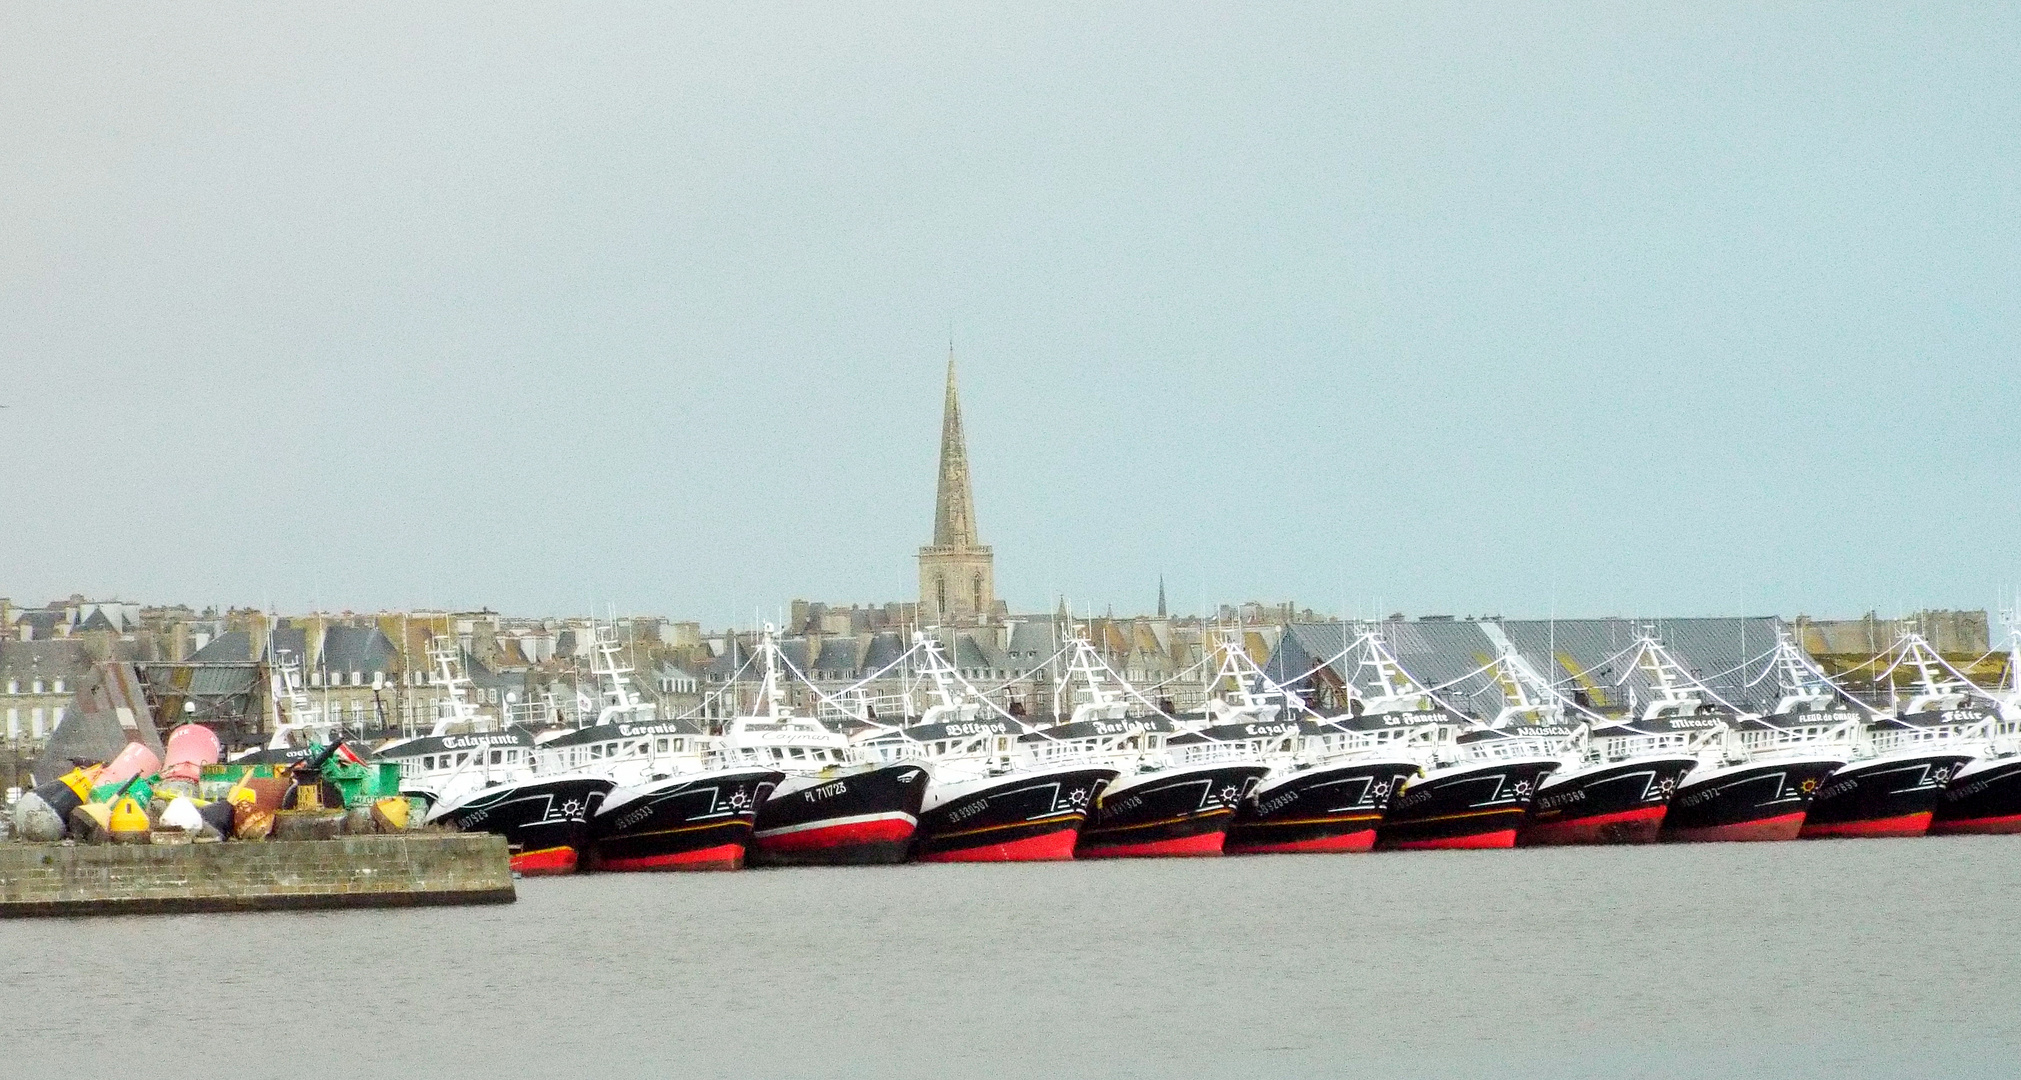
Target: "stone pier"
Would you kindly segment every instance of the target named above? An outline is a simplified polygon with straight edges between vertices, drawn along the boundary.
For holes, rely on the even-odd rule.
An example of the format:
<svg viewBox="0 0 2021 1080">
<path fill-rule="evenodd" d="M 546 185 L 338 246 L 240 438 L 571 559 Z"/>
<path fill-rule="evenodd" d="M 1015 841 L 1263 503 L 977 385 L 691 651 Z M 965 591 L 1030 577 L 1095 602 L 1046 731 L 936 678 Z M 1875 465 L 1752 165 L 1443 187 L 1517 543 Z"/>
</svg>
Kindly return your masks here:
<svg viewBox="0 0 2021 1080">
<path fill-rule="evenodd" d="M 420 834 L 352 836 L 320 841 L 237 842 L 162 846 L 0 843 L 0 917 L 437 905 L 510 902 L 516 898 L 506 843 L 497 834 Z"/>
</svg>

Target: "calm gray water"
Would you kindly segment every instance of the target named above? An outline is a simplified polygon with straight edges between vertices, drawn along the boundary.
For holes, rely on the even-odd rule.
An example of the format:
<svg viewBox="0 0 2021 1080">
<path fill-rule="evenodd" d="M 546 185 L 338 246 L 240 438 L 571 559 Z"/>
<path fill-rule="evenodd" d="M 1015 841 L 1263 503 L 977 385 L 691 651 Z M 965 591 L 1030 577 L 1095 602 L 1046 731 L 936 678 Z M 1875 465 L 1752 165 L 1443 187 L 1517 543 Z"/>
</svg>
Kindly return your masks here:
<svg viewBox="0 0 2021 1080">
<path fill-rule="evenodd" d="M 1025 865 L 773 870 L 711 875 L 620 875 L 521 881 L 518 904 L 486 908 L 0 922 L 8 1017 L 0 1028 L 9 1076 L 181 1075 L 196 1060 L 235 1076 L 279 1070 L 393 1077 L 920 1077 L 1541 1076 L 2010 1077 L 2021 1073 L 2021 838 L 1991 837 Z M 294 1037 L 317 1045 L 299 1056 L 282 1049 Z"/>
</svg>

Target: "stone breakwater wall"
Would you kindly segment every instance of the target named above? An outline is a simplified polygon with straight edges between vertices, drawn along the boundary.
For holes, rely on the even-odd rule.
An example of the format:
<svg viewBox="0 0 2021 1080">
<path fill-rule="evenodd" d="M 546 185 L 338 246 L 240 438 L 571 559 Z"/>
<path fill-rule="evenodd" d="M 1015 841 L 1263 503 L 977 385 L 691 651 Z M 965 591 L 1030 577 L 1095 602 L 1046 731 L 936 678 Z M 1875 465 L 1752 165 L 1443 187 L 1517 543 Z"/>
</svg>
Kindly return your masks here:
<svg viewBox="0 0 2021 1080">
<path fill-rule="evenodd" d="M 330 840 L 160 845 L 88 845 L 0 843 L 0 917 L 432 905 L 509 902 L 516 898 L 504 837 L 477 833 L 348 836 Z"/>
</svg>

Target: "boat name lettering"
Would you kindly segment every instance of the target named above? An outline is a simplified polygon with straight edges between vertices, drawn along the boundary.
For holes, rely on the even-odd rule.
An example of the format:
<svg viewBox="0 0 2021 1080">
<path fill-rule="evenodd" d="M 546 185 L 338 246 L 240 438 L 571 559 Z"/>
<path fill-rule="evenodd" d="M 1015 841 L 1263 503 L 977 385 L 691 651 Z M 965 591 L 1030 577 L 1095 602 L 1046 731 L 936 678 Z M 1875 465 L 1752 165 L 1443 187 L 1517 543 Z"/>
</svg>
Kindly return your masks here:
<svg viewBox="0 0 2021 1080">
<path fill-rule="evenodd" d="M 495 744 L 510 744 L 516 741 L 509 736 L 445 736 L 441 745 L 446 749 L 480 748 Z"/>
<path fill-rule="evenodd" d="M 1288 790 L 1259 805 L 1258 810 L 1259 815 L 1269 815 L 1297 800 L 1299 794 L 1294 790 Z"/>
<path fill-rule="evenodd" d="M 1587 797 L 1587 790 L 1580 788 L 1574 790 L 1546 795 L 1539 799 L 1537 805 L 1540 810 L 1554 809 L 1580 802 L 1585 801 Z"/>
<path fill-rule="evenodd" d="M 807 790 L 804 794 L 807 802 L 818 802 L 845 794 L 849 790 L 846 781 L 839 780 Z"/>
<path fill-rule="evenodd" d="M 956 824 L 973 817 L 987 809 L 989 800 L 985 797 L 963 806 L 958 807 L 949 813 L 949 824 Z"/>
<path fill-rule="evenodd" d="M 976 722 L 954 722 L 946 725 L 946 734 L 951 735 L 964 735 L 987 734 L 1000 730 L 1000 725 Z"/>
<path fill-rule="evenodd" d="M 667 734 L 686 734 L 675 724 L 626 725 L 622 724 L 617 726 L 622 737 L 632 737 L 640 735 Z"/>
</svg>

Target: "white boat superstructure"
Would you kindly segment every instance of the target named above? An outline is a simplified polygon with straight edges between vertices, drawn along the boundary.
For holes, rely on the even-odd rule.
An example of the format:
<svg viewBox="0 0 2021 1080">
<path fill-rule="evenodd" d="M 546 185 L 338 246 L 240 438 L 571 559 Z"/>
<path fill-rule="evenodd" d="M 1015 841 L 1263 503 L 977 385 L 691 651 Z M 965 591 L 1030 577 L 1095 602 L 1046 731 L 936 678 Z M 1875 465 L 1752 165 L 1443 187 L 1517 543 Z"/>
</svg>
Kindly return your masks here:
<svg viewBox="0 0 2021 1080">
<path fill-rule="evenodd" d="M 300 663 L 290 650 L 274 649 L 267 665 L 269 720 L 272 734 L 264 746 L 232 755 L 235 762 L 262 762 L 307 759 L 315 747 L 326 746 L 336 737 L 341 725 L 321 708 L 304 689 Z"/>
<path fill-rule="evenodd" d="M 1124 780 L 1133 775 L 1171 768 L 1175 764 L 1166 742 L 1177 729 L 1172 719 L 1160 712 L 1103 660 L 1085 634 L 1075 633 L 1065 652 L 1064 674 L 1055 689 L 1055 717 L 1065 713 L 1065 721 L 1025 733 L 1019 740 L 1019 755 L 1036 765 L 1075 764 L 1116 769 Z"/>
<path fill-rule="evenodd" d="M 612 625 L 592 624 L 591 671 L 598 684 L 594 720 L 576 728 L 545 731 L 534 738 L 533 767 L 543 776 L 583 773 L 601 776 L 621 787 L 634 787 L 678 776 L 698 774 L 720 767 L 718 742 L 690 719 L 660 717 L 657 705 L 642 698 L 632 682 L 633 670 L 624 659 L 624 646 Z"/>
<path fill-rule="evenodd" d="M 523 730 L 493 731 L 489 719 L 476 708 L 469 694 L 470 682 L 463 668 L 460 648 L 454 638 L 444 635 L 429 639 L 427 649 L 442 696 L 438 701 L 436 721 L 427 735 L 395 739 L 377 748 L 376 757 L 399 763 L 403 792 L 423 798 L 438 807 L 465 798 L 472 792 L 502 784 L 524 781 L 532 775 L 532 740 Z"/>
<path fill-rule="evenodd" d="M 731 717 L 722 724 L 722 755 L 725 761 L 741 765 L 762 765 L 790 774 L 816 774 L 861 762 L 848 737 L 813 718 L 796 713 L 786 699 L 784 662 L 776 642 L 774 626 L 765 624 L 755 660 L 763 668 L 752 711 Z"/>
</svg>

